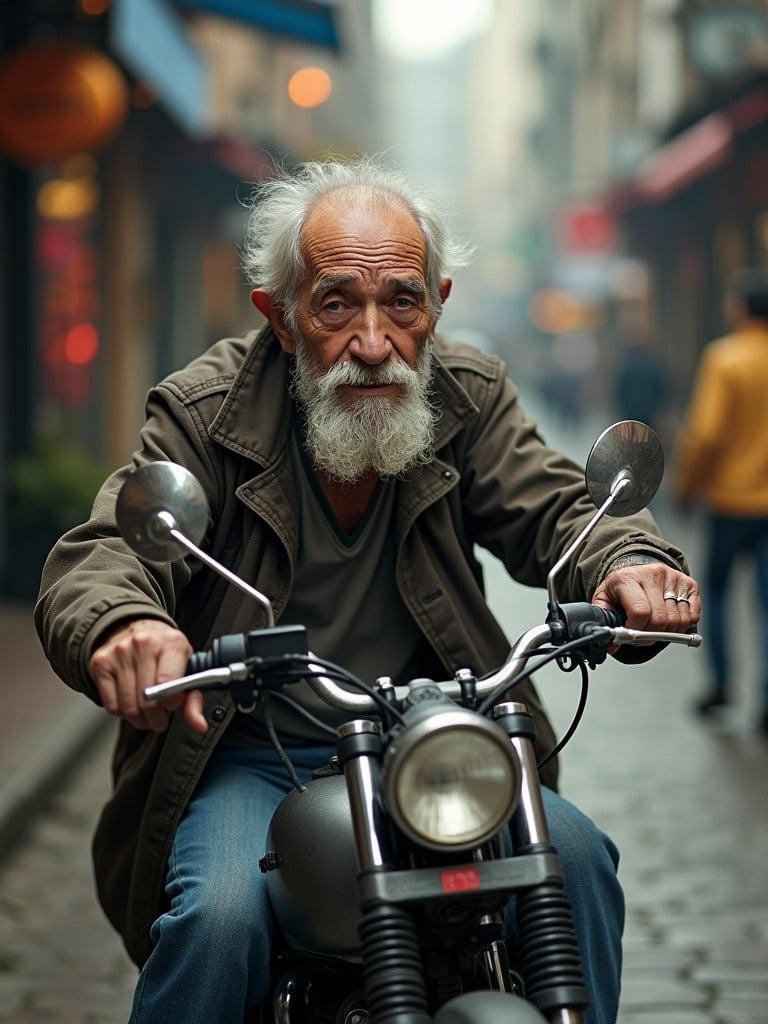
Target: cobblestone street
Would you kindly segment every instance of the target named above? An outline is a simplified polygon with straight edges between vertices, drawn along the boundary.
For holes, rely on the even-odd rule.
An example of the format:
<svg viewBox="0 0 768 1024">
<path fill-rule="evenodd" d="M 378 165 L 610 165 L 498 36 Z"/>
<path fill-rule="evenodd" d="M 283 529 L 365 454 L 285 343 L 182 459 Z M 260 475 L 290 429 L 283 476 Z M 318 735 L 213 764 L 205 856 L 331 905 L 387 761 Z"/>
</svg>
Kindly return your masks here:
<svg viewBox="0 0 768 1024">
<path fill-rule="evenodd" d="M 108 759 L 113 735 L 111 730 L 99 740 L 46 813 L 35 822 L 26 840 L 0 868 L 0 1020 L 9 1024 L 48 1022 L 52 1024 L 123 1024 L 127 1021 L 136 974 L 97 905 L 91 876 L 89 842 L 98 809 L 108 789 Z"/>
<path fill-rule="evenodd" d="M 754 733 L 755 699 L 750 688 L 756 674 L 753 614 L 746 586 L 737 593 L 735 634 L 744 640 L 740 677 L 744 682 L 733 709 L 718 723 L 701 723 L 688 710 L 704 676 L 702 651 L 672 647 L 645 667 L 628 668 L 611 661 L 593 673 L 588 707 L 581 727 L 562 757 L 562 791 L 613 836 L 622 853 L 621 875 L 628 903 L 621 1024 L 767 1024 L 768 1016 L 768 744 Z M 35 822 L 26 840 L 0 867 L 0 1021 L 4 1024 L 116 1024 L 127 1021 L 135 973 L 96 905 L 90 874 L 89 837 L 107 785 L 111 732 L 102 736 L 46 813 Z M 487 561 L 491 600 L 511 637 L 544 617 L 545 596 L 510 584 L 492 561 Z M 567 726 L 578 699 L 577 677 L 547 670 L 537 683 L 561 733 Z"/>
</svg>

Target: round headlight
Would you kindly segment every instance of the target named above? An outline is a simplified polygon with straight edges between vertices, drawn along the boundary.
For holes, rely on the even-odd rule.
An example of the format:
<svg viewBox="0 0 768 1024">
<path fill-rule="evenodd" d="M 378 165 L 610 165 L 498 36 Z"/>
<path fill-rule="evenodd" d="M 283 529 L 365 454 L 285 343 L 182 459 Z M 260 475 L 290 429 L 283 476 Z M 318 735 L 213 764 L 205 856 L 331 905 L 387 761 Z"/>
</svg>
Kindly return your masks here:
<svg viewBox="0 0 768 1024">
<path fill-rule="evenodd" d="M 440 850 L 472 848 L 491 838 L 511 815 L 519 798 L 520 772 L 517 756 L 506 734 L 496 724 L 469 711 L 459 708 L 438 712 L 407 728 L 388 749 L 383 763 L 382 782 L 387 808 L 400 829 L 421 845 Z"/>
</svg>

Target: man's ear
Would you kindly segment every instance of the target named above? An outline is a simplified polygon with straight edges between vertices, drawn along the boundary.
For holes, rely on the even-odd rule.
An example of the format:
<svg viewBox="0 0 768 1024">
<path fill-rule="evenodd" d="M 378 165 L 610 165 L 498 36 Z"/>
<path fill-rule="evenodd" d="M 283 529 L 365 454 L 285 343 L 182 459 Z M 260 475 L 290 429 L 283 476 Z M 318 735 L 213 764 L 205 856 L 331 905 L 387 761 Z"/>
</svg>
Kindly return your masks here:
<svg viewBox="0 0 768 1024">
<path fill-rule="evenodd" d="M 439 295 L 441 307 L 449 297 L 453 283 L 451 278 L 447 277 L 441 279 L 439 287 Z M 430 335 L 433 335 L 439 319 L 439 314 L 432 319 L 430 330 Z"/>
<path fill-rule="evenodd" d="M 251 301 L 263 316 L 267 319 L 284 351 L 290 354 L 295 353 L 295 341 L 285 322 L 281 307 L 273 301 L 272 296 L 263 289 L 253 289 L 250 295 Z"/>
</svg>

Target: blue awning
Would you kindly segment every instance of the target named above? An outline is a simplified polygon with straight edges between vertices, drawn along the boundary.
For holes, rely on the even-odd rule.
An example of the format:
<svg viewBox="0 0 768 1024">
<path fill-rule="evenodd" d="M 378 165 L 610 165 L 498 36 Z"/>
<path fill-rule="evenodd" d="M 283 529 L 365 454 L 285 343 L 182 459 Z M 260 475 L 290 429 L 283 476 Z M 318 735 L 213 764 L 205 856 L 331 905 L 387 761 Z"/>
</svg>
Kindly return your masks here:
<svg viewBox="0 0 768 1024">
<path fill-rule="evenodd" d="M 181 7 L 204 11 L 250 24 L 264 31 L 339 51 L 340 45 L 332 8 L 321 0 L 177 0 Z"/>
<path fill-rule="evenodd" d="M 208 71 L 205 58 L 188 36 L 184 20 L 166 0 L 115 0 L 110 21 L 109 38 L 111 49 L 139 79 L 143 80 L 153 89 L 166 112 L 193 138 L 205 135 L 207 128 Z"/>
</svg>

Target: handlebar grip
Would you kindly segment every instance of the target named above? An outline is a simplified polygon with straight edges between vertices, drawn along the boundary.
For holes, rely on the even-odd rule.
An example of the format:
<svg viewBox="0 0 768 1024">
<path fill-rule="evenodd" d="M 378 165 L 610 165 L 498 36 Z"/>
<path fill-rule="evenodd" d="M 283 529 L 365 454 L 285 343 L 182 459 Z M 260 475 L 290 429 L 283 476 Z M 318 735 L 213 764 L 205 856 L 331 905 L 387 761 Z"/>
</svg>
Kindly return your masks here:
<svg viewBox="0 0 768 1024">
<path fill-rule="evenodd" d="M 598 625 L 612 628 L 624 626 L 626 621 L 626 616 L 623 611 L 612 609 L 606 609 L 592 604 L 593 614 L 594 616 L 593 621 Z"/>
<path fill-rule="evenodd" d="M 186 674 L 192 674 L 212 669 L 225 667 L 233 663 L 245 661 L 247 652 L 246 647 L 246 634 L 224 635 L 214 640 L 209 651 L 195 652 L 188 661 Z"/>
<path fill-rule="evenodd" d="M 607 609 L 585 602 L 572 602 L 559 605 L 558 609 L 567 628 L 568 634 L 573 637 L 585 635 L 585 631 L 594 626 L 616 628 L 625 624 L 626 617 L 622 611 L 614 609 Z"/>
<path fill-rule="evenodd" d="M 210 652 L 201 651 L 193 653 L 190 657 L 184 674 L 189 675 L 196 674 L 214 666 L 210 665 Z"/>
<path fill-rule="evenodd" d="M 188 661 L 187 674 L 225 667 L 232 664 L 244 662 L 251 658 L 272 659 L 290 657 L 306 657 L 308 653 L 308 645 L 305 627 L 298 625 L 289 625 L 252 630 L 247 633 L 224 635 L 214 640 L 209 651 L 195 652 Z"/>
</svg>

